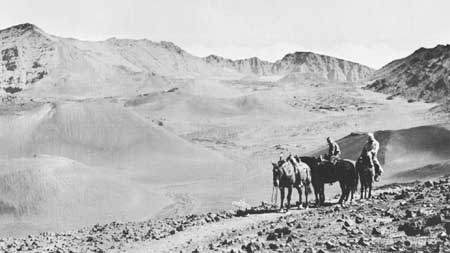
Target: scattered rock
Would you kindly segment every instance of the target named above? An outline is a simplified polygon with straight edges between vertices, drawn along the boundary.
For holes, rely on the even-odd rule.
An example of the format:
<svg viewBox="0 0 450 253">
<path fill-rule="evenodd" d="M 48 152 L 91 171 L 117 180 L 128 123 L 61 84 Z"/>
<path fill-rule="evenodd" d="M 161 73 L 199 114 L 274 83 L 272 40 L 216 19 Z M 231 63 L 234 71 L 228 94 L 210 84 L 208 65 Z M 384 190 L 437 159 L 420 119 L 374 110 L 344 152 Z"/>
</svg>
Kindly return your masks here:
<svg viewBox="0 0 450 253">
<path fill-rule="evenodd" d="M 398 252 L 399 251 L 397 247 L 393 246 L 392 246 L 387 250 L 390 252 Z"/>
<path fill-rule="evenodd" d="M 443 222 L 444 218 L 441 214 L 437 214 L 430 217 L 426 220 L 426 226 L 434 226 L 439 224 Z"/>
<path fill-rule="evenodd" d="M 352 226 L 352 222 L 348 220 L 344 221 L 344 226 L 347 227 L 351 227 Z"/>
<path fill-rule="evenodd" d="M 383 234 L 381 230 L 378 228 L 374 227 L 372 230 L 372 235 L 374 235 L 378 236 Z"/>
<path fill-rule="evenodd" d="M 424 181 L 424 186 L 430 188 L 428 187 L 433 187 L 434 186 L 434 182 L 430 180 L 429 180 L 425 182 Z"/>
<path fill-rule="evenodd" d="M 414 236 L 419 234 L 422 232 L 424 225 L 423 227 L 423 222 L 420 220 L 417 220 L 413 221 L 407 222 L 399 226 L 398 229 L 400 231 L 404 231 L 406 235 L 410 236 Z"/>
<path fill-rule="evenodd" d="M 279 247 L 278 245 L 274 243 L 270 243 L 269 245 L 269 249 L 273 250 L 277 250 Z"/>
<path fill-rule="evenodd" d="M 406 210 L 406 214 L 405 217 L 408 218 L 412 218 L 416 217 L 416 212 L 411 210 Z"/>
<path fill-rule="evenodd" d="M 277 234 L 273 232 L 272 232 L 270 233 L 269 233 L 266 239 L 266 240 L 270 241 L 277 240 L 278 238 Z"/>
<path fill-rule="evenodd" d="M 337 247 L 337 245 L 331 241 L 326 241 L 325 244 L 326 248 L 329 250 Z"/>
<path fill-rule="evenodd" d="M 358 240 L 358 244 L 365 247 L 369 246 L 369 243 L 362 237 Z"/>
<path fill-rule="evenodd" d="M 356 215 L 355 218 L 355 222 L 358 224 L 360 224 L 364 222 L 364 217 L 361 215 Z"/>
<path fill-rule="evenodd" d="M 260 243 L 258 242 L 251 242 L 245 245 L 242 245 L 242 249 L 249 253 L 256 252 L 256 251 L 260 251 L 262 248 Z"/>
<path fill-rule="evenodd" d="M 444 232 L 439 233 L 438 236 L 439 239 L 444 240 L 448 238 L 448 234 L 447 233 L 443 231 Z"/>
</svg>

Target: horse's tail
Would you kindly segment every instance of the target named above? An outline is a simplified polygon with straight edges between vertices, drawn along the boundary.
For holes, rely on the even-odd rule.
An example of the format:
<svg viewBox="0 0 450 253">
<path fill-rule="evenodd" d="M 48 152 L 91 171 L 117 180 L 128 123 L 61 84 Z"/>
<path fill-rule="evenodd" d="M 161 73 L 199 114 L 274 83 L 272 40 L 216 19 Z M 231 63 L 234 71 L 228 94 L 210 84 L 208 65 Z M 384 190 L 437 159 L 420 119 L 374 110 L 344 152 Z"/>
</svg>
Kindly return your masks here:
<svg viewBox="0 0 450 253">
<path fill-rule="evenodd" d="M 350 189 L 353 192 L 351 193 L 355 193 L 357 190 L 360 175 L 359 174 L 359 170 L 357 169 L 356 162 L 350 161 L 349 162 L 351 163 L 352 167 L 354 173 L 353 173 L 354 175 Z"/>
<path fill-rule="evenodd" d="M 312 184 L 311 173 L 311 169 L 306 163 L 306 175 L 305 186 L 305 190 L 307 194 L 311 194 L 312 192 Z"/>
</svg>

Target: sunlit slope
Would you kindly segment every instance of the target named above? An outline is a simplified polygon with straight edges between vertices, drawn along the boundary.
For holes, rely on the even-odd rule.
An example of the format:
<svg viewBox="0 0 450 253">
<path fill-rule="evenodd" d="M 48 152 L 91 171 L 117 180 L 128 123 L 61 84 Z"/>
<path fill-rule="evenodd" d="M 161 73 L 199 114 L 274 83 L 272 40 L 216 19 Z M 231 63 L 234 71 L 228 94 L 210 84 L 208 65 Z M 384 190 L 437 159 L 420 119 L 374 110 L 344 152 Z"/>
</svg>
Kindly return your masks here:
<svg viewBox="0 0 450 253">
<path fill-rule="evenodd" d="M 20 116 L 11 116 L 7 118 L 2 118 L 0 141 L 9 144 L 0 148 L 0 155 L 14 157 L 31 156 L 35 154 L 50 154 L 69 158 L 93 166 L 100 166 L 121 169 L 136 177 L 147 180 L 158 182 L 167 182 L 214 178 L 230 175 L 236 168 L 228 159 L 210 150 L 196 146 L 158 126 L 148 123 L 120 105 L 107 102 L 94 102 L 84 103 L 69 102 L 65 103 L 47 104 L 33 111 L 27 112 Z"/>
<path fill-rule="evenodd" d="M 166 198 L 155 190 L 135 183 L 123 176 L 120 172 L 103 168 L 90 167 L 70 159 L 55 156 L 42 155 L 31 158 L 0 159 L 0 236 L 17 235 L 49 230 L 66 230 L 98 222 L 105 222 L 125 218 L 141 218 L 150 215 L 167 203 Z M 143 206 L 142 203 L 151 203 Z"/>
</svg>

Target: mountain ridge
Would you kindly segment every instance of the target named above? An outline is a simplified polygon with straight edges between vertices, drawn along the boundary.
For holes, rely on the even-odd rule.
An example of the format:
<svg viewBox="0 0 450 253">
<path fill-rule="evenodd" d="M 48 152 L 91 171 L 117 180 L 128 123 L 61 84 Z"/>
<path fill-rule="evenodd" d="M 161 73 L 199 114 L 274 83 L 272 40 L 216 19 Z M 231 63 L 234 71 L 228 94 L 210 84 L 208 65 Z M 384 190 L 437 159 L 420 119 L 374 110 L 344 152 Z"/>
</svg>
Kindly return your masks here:
<svg viewBox="0 0 450 253">
<path fill-rule="evenodd" d="M 31 89 L 34 96 L 39 96 L 40 89 L 57 97 L 61 92 L 65 95 L 80 96 L 106 96 L 132 93 L 132 90 L 144 92 L 166 88 L 170 85 L 170 79 L 174 78 L 179 79 L 206 78 L 239 80 L 248 76 L 284 76 L 293 72 L 306 73 L 312 73 L 333 82 L 354 82 L 367 79 L 372 74 L 373 69 L 360 64 L 329 56 L 321 55 L 310 52 L 298 52 L 287 54 L 279 60 L 274 62 L 265 61 L 255 57 L 244 59 L 233 60 L 214 55 L 199 57 L 191 54 L 172 42 L 166 41 L 155 42 L 147 39 L 124 39 L 112 38 L 102 41 L 85 41 L 72 38 L 64 38 L 48 34 L 34 24 L 25 23 L 0 30 L 0 87 L 10 93 Z M 38 83 L 39 88 L 33 84 Z"/>
</svg>

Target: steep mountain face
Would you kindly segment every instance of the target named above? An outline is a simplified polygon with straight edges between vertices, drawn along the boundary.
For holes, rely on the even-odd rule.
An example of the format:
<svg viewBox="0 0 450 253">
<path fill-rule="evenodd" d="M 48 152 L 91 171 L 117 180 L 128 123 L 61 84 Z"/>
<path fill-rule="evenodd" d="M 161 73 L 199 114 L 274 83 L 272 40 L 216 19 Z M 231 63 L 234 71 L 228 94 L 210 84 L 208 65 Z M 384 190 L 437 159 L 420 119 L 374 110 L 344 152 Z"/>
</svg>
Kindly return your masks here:
<svg viewBox="0 0 450 253">
<path fill-rule="evenodd" d="M 287 55 L 274 63 L 263 61 L 256 57 L 247 59 L 237 60 L 232 60 L 213 55 L 203 58 L 206 62 L 215 64 L 215 65 L 234 69 L 242 73 L 251 73 L 259 75 L 275 75 L 288 76 L 313 75 L 320 79 L 324 79 L 329 81 L 348 82 L 354 82 L 367 79 L 371 76 L 374 70 L 366 66 L 356 63 L 328 56 L 317 54 L 310 52 L 297 52 Z"/>
<path fill-rule="evenodd" d="M 367 87 L 380 92 L 398 95 L 415 99 L 422 99 L 429 102 L 441 100 L 448 97 L 450 93 L 450 45 L 439 45 L 431 49 L 421 48 L 417 50 L 412 54 L 402 59 L 396 60 L 388 64 L 374 74 L 374 81 Z"/>
<path fill-rule="evenodd" d="M 369 78 L 373 71 L 372 69 L 366 66 L 356 63 L 328 56 L 307 52 L 296 52 L 292 54 L 288 54 L 278 61 L 273 64 L 272 68 L 272 72 L 285 74 L 292 73 L 302 73 L 300 74 L 312 73 L 321 78 L 331 81 L 340 81 L 353 82 Z"/>
<path fill-rule="evenodd" d="M 24 86 L 32 84 L 44 78 L 48 73 L 49 69 L 53 68 L 56 55 L 55 48 L 55 42 L 52 37 L 48 36 L 36 27 L 30 24 L 23 24 L 0 31 L 0 85 L 3 87 L 10 87 L 7 91 L 12 93 L 20 90 Z"/>
<path fill-rule="evenodd" d="M 90 97 L 124 95 L 155 91 L 167 88 L 173 79 L 191 79 L 195 78 L 230 79 L 236 80 L 249 76 L 284 76 L 293 73 L 305 73 L 317 76 L 328 81 L 337 81 L 352 82 L 365 79 L 371 74 L 372 70 L 359 64 L 327 56 L 301 52 L 286 55 L 283 59 L 273 63 L 254 58 L 238 60 L 232 60 L 213 55 L 203 58 L 193 56 L 171 42 L 153 42 L 145 39 L 141 40 L 120 39 L 112 38 L 105 41 L 82 41 L 70 38 L 62 38 L 48 34 L 32 24 L 22 24 L 0 31 L 0 89 L 9 93 L 18 92 L 24 90 L 34 96 L 59 97 L 63 96 L 76 97 Z"/>
<path fill-rule="evenodd" d="M 203 57 L 204 61 L 215 66 L 233 69 L 241 73 L 245 73 L 259 75 L 269 75 L 273 74 L 272 69 L 273 64 L 267 61 L 260 60 L 259 58 L 255 57 L 250 58 L 246 59 L 233 60 L 214 55 L 211 55 L 204 58 Z"/>
</svg>

